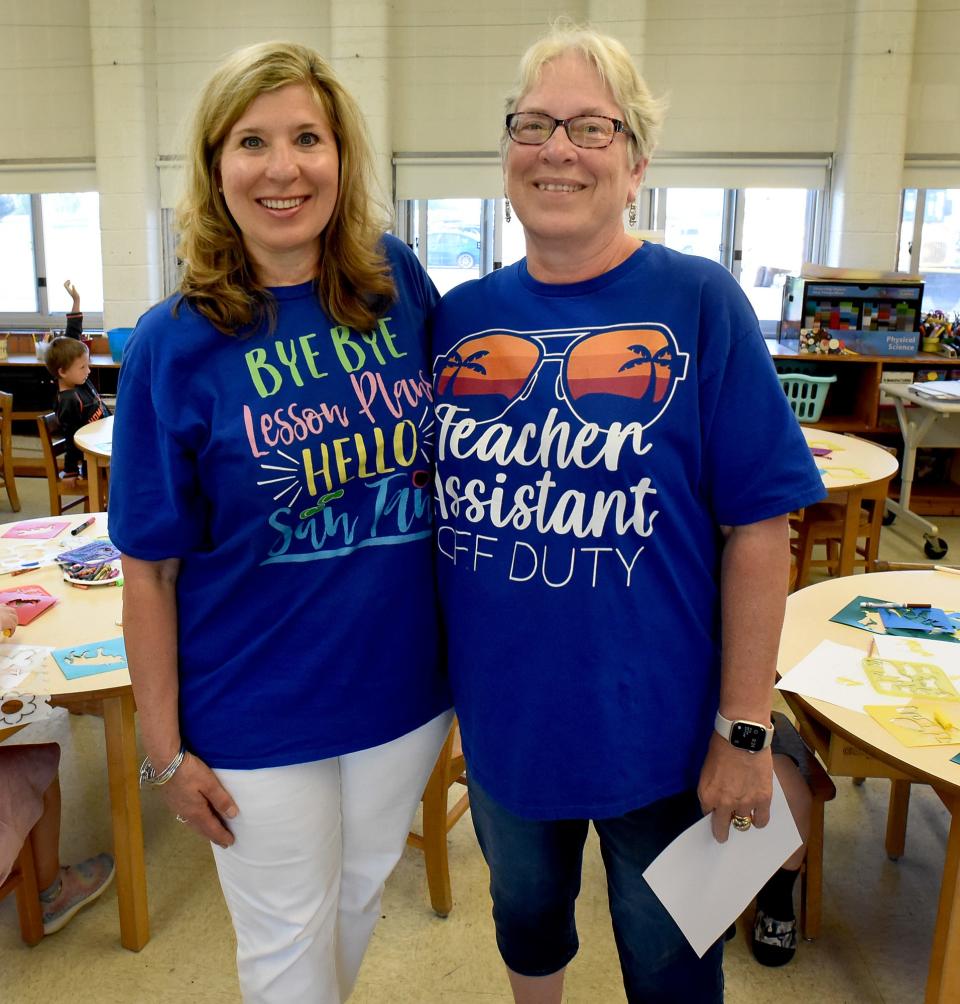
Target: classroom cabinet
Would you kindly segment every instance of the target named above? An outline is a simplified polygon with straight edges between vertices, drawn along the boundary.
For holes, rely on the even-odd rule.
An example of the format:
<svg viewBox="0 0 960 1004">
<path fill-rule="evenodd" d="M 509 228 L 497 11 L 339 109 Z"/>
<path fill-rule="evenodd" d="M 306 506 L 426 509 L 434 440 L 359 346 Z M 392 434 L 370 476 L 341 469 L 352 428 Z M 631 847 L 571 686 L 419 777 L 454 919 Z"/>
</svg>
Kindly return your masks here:
<svg viewBox="0 0 960 1004">
<path fill-rule="evenodd" d="M 778 371 L 836 376 L 836 382 L 830 386 L 822 414 L 815 426 L 835 432 L 855 434 L 897 449 L 899 455 L 902 451 L 902 441 L 893 403 L 881 401 L 880 385 L 884 378 L 911 382 L 934 370 L 944 379 L 960 380 L 960 359 L 925 353 L 908 356 L 879 356 L 857 355 L 819 356 L 798 353 L 795 347 L 769 340 L 767 344 Z M 960 450 L 923 450 L 918 451 L 918 474 L 912 487 L 911 508 L 921 515 L 960 516 Z M 896 498 L 898 486 L 894 481 L 890 493 Z"/>
</svg>

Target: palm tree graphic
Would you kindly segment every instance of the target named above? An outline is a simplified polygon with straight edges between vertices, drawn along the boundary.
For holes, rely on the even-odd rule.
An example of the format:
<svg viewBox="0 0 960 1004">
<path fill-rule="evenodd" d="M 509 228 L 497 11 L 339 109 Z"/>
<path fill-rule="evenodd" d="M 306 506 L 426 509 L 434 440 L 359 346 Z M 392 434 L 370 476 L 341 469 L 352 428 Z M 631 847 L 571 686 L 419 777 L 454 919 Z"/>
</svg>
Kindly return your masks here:
<svg viewBox="0 0 960 1004">
<path fill-rule="evenodd" d="M 469 355 L 464 359 L 457 350 L 453 350 L 447 356 L 444 363 L 444 369 L 453 366 L 455 370 L 444 389 L 440 393 L 449 392 L 452 396 L 455 381 L 464 369 L 483 375 L 487 374 L 486 368 L 477 361 L 489 355 L 489 350 L 479 350 Z"/>
<path fill-rule="evenodd" d="M 619 367 L 618 372 L 623 372 L 641 366 L 648 366 L 649 381 L 642 396 L 646 395 L 655 385 L 654 377 L 656 364 L 672 369 L 674 358 L 673 354 L 669 346 L 663 346 L 652 356 L 647 346 L 642 344 L 628 345 L 628 350 L 636 354 L 639 358 L 630 359 Z"/>
</svg>

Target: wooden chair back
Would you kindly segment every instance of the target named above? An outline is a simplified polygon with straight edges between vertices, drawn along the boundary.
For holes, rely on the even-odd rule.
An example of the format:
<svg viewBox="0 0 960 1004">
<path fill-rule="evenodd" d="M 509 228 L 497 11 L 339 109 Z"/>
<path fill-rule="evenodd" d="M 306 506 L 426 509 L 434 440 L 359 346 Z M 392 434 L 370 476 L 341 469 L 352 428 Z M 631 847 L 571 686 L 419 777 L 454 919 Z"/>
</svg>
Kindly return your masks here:
<svg viewBox="0 0 960 1004">
<path fill-rule="evenodd" d="M 458 723 L 455 718 L 422 796 L 422 834 L 411 832 L 407 839 L 408 845 L 421 849 L 424 853 L 429 893 L 432 907 L 439 916 L 446 917 L 452 909 L 452 894 L 449 869 L 447 834 L 469 807 L 469 796 L 465 791 L 452 806 L 448 806 L 448 789 L 455 784 L 466 786 L 466 770 Z"/>
<path fill-rule="evenodd" d="M 49 412 L 37 418 L 38 429 L 48 487 L 51 516 L 59 515 L 81 504 L 84 512 L 90 512 L 89 496 L 85 493 L 85 483 L 74 485 L 65 484 L 60 478 L 62 467 L 62 458 L 66 450 L 66 442 L 55 413 Z M 66 497 L 72 497 L 73 501 L 63 504 Z"/>
<path fill-rule="evenodd" d="M 0 482 L 6 490 L 12 511 L 17 512 L 21 507 L 17 491 L 14 473 L 12 441 L 12 420 L 13 398 L 11 393 L 0 391 Z"/>
<path fill-rule="evenodd" d="M 22 940 L 28 945 L 35 946 L 43 937 L 43 922 L 35 864 L 30 835 L 28 834 L 12 870 L 8 876 L 0 886 L 0 900 L 15 891 Z"/>
<path fill-rule="evenodd" d="M 797 534 L 791 541 L 791 549 L 796 559 L 797 574 L 794 588 L 798 589 L 808 585 L 811 567 L 824 566 L 833 573 L 839 559 L 840 541 L 843 533 L 845 504 L 837 502 L 821 502 L 808 507 L 797 516 L 791 517 L 791 527 Z M 857 554 L 856 564 L 862 564 L 867 572 L 873 571 L 876 564 L 885 505 L 892 476 L 864 486 L 860 489 Z M 812 555 L 813 547 L 819 543 L 826 545 L 827 558 L 813 560 Z"/>
</svg>

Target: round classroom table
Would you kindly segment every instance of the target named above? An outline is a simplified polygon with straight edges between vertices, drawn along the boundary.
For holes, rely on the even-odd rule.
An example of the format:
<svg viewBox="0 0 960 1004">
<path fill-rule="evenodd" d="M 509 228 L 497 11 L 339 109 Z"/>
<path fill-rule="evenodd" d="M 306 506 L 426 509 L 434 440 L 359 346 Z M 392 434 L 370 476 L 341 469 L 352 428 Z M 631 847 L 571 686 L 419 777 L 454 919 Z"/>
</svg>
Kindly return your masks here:
<svg viewBox="0 0 960 1004">
<path fill-rule="evenodd" d="M 889 778 L 892 783 L 885 845 L 889 857 L 897 859 L 904 853 L 906 817 L 911 783 L 928 783 L 947 807 L 950 821 L 925 998 L 926 1004 L 956 1004 L 960 999 L 960 766 L 950 758 L 960 752 L 960 747 L 906 747 L 868 715 L 787 691 L 780 692 L 795 715 L 803 738 L 814 748 L 832 775 Z M 884 572 L 828 579 L 798 590 L 788 597 L 777 670 L 782 677 L 824 639 L 860 649 L 867 656 L 873 634 L 829 619 L 859 595 L 894 602 L 927 602 L 948 611 L 960 611 L 960 575 L 931 570 Z"/>
<path fill-rule="evenodd" d="M 103 714 L 108 787 L 111 813 L 122 946 L 139 951 L 149 940 L 146 885 L 138 779 L 138 763 L 134 720 L 135 706 L 129 673 L 124 669 L 67 679 L 53 660 L 47 658 L 41 677 L 36 674 L 27 681 L 32 692 L 51 696 L 51 703 L 62 707 L 100 705 Z M 122 588 L 115 585 L 78 588 L 64 580 L 57 564 L 47 564 L 23 574 L 11 575 L 9 565 L 15 559 L 30 562 L 44 550 L 69 550 L 98 539 L 107 539 L 107 517 L 106 513 L 67 514 L 0 525 L 0 559 L 7 570 L 0 574 L 0 589 L 7 590 L 37 584 L 59 601 L 28 624 L 19 627 L 10 641 L 14 644 L 66 647 L 114 639 L 121 636 Z M 68 523 L 55 537 L 30 539 L 10 536 L 11 531 Z M 93 524 L 74 535 L 69 532 L 92 518 Z M 16 712 L 5 715 L 7 725 L 15 726 Z M 0 739 L 15 729 L 0 727 Z"/>
<path fill-rule="evenodd" d="M 112 451 L 112 441 L 114 417 L 112 415 L 86 425 L 76 432 L 74 439 L 75 444 L 84 453 L 89 489 L 90 508 L 105 512 L 107 506 L 107 488 L 109 469 Z"/>
</svg>

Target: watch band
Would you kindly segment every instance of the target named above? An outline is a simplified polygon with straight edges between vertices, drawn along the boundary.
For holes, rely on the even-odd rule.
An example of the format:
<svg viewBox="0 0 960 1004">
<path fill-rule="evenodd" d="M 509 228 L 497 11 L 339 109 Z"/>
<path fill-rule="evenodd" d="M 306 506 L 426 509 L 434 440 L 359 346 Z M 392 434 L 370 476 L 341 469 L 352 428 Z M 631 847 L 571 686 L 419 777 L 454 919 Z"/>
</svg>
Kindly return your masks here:
<svg viewBox="0 0 960 1004">
<path fill-rule="evenodd" d="M 751 726 L 764 731 L 765 735 L 763 743 L 760 749 L 766 749 L 771 745 L 774 733 L 773 723 L 767 724 L 741 719 L 729 720 L 717 712 L 714 724 L 715 731 L 723 738 L 730 742 L 734 726 L 741 725 Z"/>
</svg>

